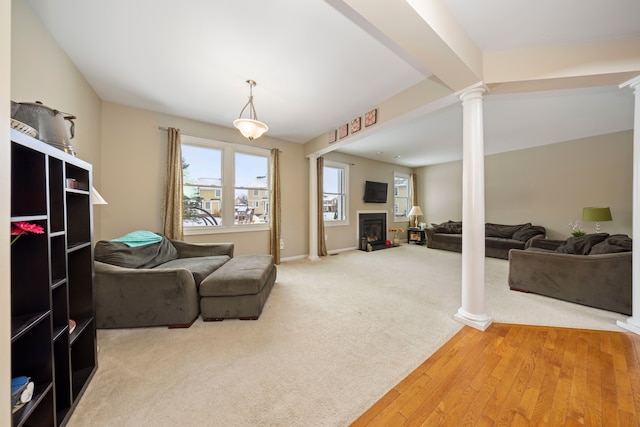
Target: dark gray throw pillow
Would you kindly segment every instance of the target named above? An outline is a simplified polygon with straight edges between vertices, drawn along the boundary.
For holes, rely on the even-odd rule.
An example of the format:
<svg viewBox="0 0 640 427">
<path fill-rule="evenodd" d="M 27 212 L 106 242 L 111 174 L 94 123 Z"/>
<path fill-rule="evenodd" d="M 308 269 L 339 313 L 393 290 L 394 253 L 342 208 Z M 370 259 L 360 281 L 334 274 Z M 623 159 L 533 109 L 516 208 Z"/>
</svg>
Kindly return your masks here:
<svg viewBox="0 0 640 427">
<path fill-rule="evenodd" d="M 447 220 L 449 221 L 438 224 L 433 223 L 431 224 L 433 228 L 435 233 L 456 234 L 462 234 L 462 221 L 457 221 Z"/>
<path fill-rule="evenodd" d="M 524 242 L 526 242 L 531 238 L 539 235 L 543 237 L 546 235 L 546 229 L 541 226 L 532 226 L 529 222 L 522 227 L 515 231 L 512 237 L 512 239 Z"/>
<path fill-rule="evenodd" d="M 596 233 L 592 234 L 588 234 L 583 236 L 569 238 L 560 244 L 556 250 L 556 252 L 562 253 L 583 255 L 587 255 L 595 245 L 604 241 L 609 235 L 608 233 Z"/>
<path fill-rule="evenodd" d="M 485 236 L 487 237 L 508 238 L 510 239 L 518 229 L 531 224 L 505 225 L 501 224 L 485 223 Z"/>
<path fill-rule="evenodd" d="M 622 234 L 615 235 L 611 235 L 602 242 L 595 245 L 591 248 L 590 255 L 611 253 L 615 253 L 628 252 L 632 251 L 632 240 L 629 236 Z"/>
<path fill-rule="evenodd" d="M 151 268 L 163 263 L 173 260 L 177 258 L 177 251 L 167 238 L 163 238 L 160 242 L 134 247 L 130 247 L 123 243 L 107 241 L 100 241 L 95 244 L 94 257 L 96 261 L 127 268 Z"/>
</svg>

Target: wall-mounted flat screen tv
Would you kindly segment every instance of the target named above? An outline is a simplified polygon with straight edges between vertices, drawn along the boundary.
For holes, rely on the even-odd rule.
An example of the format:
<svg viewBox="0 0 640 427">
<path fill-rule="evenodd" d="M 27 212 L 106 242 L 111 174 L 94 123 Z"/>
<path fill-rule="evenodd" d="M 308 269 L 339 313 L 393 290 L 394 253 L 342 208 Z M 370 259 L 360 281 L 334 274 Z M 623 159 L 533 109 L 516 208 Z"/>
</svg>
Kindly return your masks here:
<svg viewBox="0 0 640 427">
<path fill-rule="evenodd" d="M 387 190 L 388 184 L 379 182 L 365 181 L 365 185 L 364 202 L 371 203 L 386 203 L 387 199 Z"/>
</svg>

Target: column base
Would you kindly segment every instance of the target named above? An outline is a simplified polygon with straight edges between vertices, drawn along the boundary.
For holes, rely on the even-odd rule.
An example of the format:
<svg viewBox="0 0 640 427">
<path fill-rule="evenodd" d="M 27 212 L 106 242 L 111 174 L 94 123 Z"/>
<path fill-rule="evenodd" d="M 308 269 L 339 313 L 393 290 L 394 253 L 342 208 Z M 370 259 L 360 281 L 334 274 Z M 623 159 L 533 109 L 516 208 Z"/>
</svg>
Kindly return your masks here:
<svg viewBox="0 0 640 427">
<path fill-rule="evenodd" d="M 491 318 L 485 315 L 476 315 L 466 312 L 461 307 L 455 315 L 454 314 L 454 319 L 464 324 L 480 330 L 484 331 L 490 326 L 492 322 Z"/>
<path fill-rule="evenodd" d="M 618 326 L 636 334 L 640 335 L 640 324 L 638 324 L 632 316 L 625 321 L 618 320 L 617 322 L 616 322 Z"/>
<path fill-rule="evenodd" d="M 318 261 L 322 259 L 317 255 L 309 255 L 308 258 L 310 261 Z"/>
</svg>

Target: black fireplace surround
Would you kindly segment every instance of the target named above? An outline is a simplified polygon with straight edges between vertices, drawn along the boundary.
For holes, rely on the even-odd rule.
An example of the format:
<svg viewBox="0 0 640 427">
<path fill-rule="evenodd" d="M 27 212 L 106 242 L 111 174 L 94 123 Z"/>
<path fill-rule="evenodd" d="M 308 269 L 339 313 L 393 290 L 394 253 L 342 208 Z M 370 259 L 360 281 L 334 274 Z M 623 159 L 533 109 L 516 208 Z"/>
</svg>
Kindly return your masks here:
<svg viewBox="0 0 640 427">
<path fill-rule="evenodd" d="M 383 249 L 386 248 L 386 231 L 387 227 L 386 222 L 386 213 L 360 213 L 359 216 L 359 249 L 367 251 L 367 245 L 370 244 L 373 250 Z"/>
</svg>

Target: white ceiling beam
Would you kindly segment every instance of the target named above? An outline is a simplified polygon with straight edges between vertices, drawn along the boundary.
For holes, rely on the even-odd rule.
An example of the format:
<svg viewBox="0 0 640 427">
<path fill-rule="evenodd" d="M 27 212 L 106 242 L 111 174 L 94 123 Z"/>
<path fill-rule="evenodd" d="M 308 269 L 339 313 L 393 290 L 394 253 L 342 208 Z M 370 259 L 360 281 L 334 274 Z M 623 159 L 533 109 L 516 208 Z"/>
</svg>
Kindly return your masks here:
<svg viewBox="0 0 640 427">
<path fill-rule="evenodd" d="M 619 84 L 631 73 L 636 73 L 640 71 L 640 37 L 585 43 L 544 46 L 498 51 L 484 51 L 484 82 L 488 85 L 519 82 L 545 81 L 578 79 L 583 87 L 596 85 L 601 76 L 611 76 L 619 74 L 619 79 L 611 84 Z M 595 84 L 589 83 L 593 78 Z"/>
<path fill-rule="evenodd" d="M 441 0 L 411 0 L 412 5 L 406 0 L 389 0 L 381 1 L 359 0 L 325 0 L 344 15 L 387 46 L 422 73 L 428 70 L 452 90 L 456 91 L 482 80 L 482 53 L 457 22 Z"/>
</svg>

